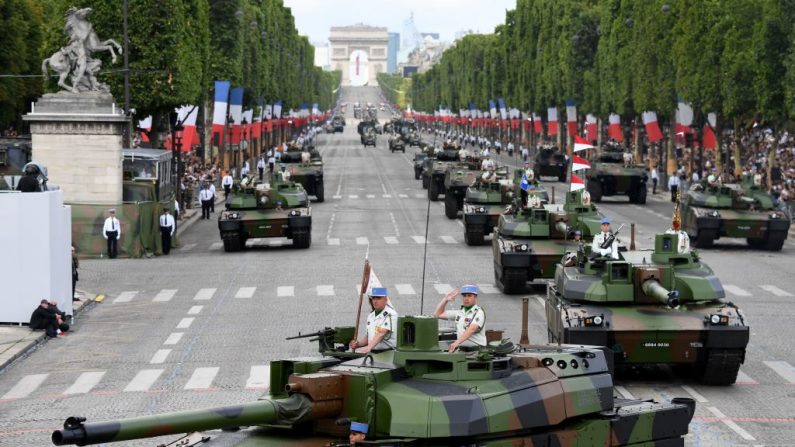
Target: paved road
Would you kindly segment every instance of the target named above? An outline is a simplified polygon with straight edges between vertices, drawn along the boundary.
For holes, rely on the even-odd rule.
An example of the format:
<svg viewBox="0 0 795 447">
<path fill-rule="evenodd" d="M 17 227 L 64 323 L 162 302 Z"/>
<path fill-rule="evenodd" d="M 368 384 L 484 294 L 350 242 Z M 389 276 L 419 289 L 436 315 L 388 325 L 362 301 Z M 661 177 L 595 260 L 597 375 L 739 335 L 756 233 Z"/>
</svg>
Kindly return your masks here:
<svg viewBox="0 0 795 447">
<path fill-rule="evenodd" d="M 401 313 L 430 313 L 444 292 L 469 281 L 482 287 L 481 303 L 488 309 L 489 326 L 519 338 L 521 298 L 499 294 L 493 286 L 491 247 L 469 247 L 464 244 L 461 221 L 444 217 L 443 202 L 429 203 L 411 168 L 412 148 L 405 154 L 388 152 L 385 136 L 379 136 L 377 148 L 361 148 L 352 115 L 352 102 L 378 101 L 373 89 L 344 89 L 344 100 L 351 104 L 345 134 L 321 135 L 318 142 L 325 164 L 326 203 L 313 205 L 312 247 L 307 250 L 292 249 L 288 240 L 260 243 L 252 240 L 244 253 L 223 253 L 215 220 L 200 221 L 182 237 L 183 247 L 169 256 L 152 259 L 87 260 L 81 263 L 81 287 L 108 295 L 107 300 L 82 315 L 73 335 L 51 341 L 0 373 L 0 445 L 47 445 L 50 432 L 68 416 L 81 415 L 92 421 L 254 400 L 267 389 L 269 360 L 313 354 L 314 346 L 301 340 L 285 341 L 284 336 L 328 326 L 353 324 L 363 260 L 368 250 L 375 271 Z M 688 440 L 689 445 L 794 445 L 795 441 L 795 369 L 791 345 L 794 284 L 792 269 L 793 244 L 788 241 L 782 253 L 753 252 L 736 243 L 721 244 L 702 255 L 724 281 L 728 297 L 744 309 L 752 329 L 751 347 L 739 383 L 731 387 L 708 387 L 675 378 L 668 369 L 649 369 L 619 380 L 619 394 L 645 398 L 695 397 L 699 402 Z M 638 245 L 649 248 L 654 233 L 667 227 L 672 206 L 661 193 L 642 207 L 611 199 L 601 209 L 617 222 L 638 223 Z M 539 284 L 531 295 L 530 340 L 546 341 L 542 301 L 543 286 Z M 427 247 L 427 263 L 423 282 L 423 255 Z M 151 441 L 123 445 L 154 445 Z"/>
</svg>

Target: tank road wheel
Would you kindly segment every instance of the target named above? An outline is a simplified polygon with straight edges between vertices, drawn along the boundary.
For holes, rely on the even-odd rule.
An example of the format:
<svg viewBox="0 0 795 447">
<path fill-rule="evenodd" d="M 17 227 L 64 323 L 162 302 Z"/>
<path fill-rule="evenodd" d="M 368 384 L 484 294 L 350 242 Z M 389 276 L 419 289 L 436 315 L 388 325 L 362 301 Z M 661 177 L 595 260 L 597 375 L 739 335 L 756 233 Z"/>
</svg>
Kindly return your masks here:
<svg viewBox="0 0 795 447">
<path fill-rule="evenodd" d="M 239 236 L 232 238 L 227 238 L 223 239 L 224 252 L 234 252 L 241 251 L 245 245 L 245 243 Z"/>
<path fill-rule="evenodd" d="M 416 181 L 417 180 L 420 179 L 421 175 L 421 172 L 420 172 L 415 169 L 414 173 L 414 177 Z"/>
<path fill-rule="evenodd" d="M 311 234 L 308 228 L 297 228 L 292 231 L 293 246 L 296 248 L 309 248 L 311 244 Z"/>
<path fill-rule="evenodd" d="M 430 182 L 428 189 L 428 197 L 430 201 L 438 201 L 439 193 L 439 187 L 438 182 L 435 181 L 431 179 Z"/>
<path fill-rule="evenodd" d="M 503 287 L 503 292 L 506 294 L 518 294 L 526 291 L 527 273 L 524 269 L 518 268 L 511 268 L 507 267 L 503 269 L 502 283 Z"/>
<path fill-rule="evenodd" d="M 464 239 L 466 244 L 471 246 L 484 245 L 484 237 L 485 231 L 482 225 L 469 225 L 465 227 Z"/>
<path fill-rule="evenodd" d="M 636 192 L 635 196 L 635 200 L 634 202 L 638 204 L 644 204 L 646 203 L 647 193 L 647 189 L 645 184 L 642 184 Z"/>
<path fill-rule="evenodd" d="M 429 187 L 430 182 L 430 178 L 428 177 L 423 176 L 422 179 L 422 185 L 423 189 L 428 189 Z"/>
<path fill-rule="evenodd" d="M 458 215 L 458 202 L 456 197 L 452 194 L 445 194 L 445 214 L 447 218 L 452 219 L 456 219 Z"/>
<path fill-rule="evenodd" d="M 601 185 L 598 181 L 594 180 L 589 180 L 588 182 L 587 189 L 591 196 L 592 201 L 597 203 L 601 201 L 602 197 L 602 190 Z"/>
<path fill-rule="evenodd" d="M 715 236 L 714 232 L 709 230 L 699 230 L 696 239 L 696 248 L 712 248 L 714 244 Z"/>
<path fill-rule="evenodd" d="M 318 203 L 324 202 L 324 184 L 325 183 L 321 182 L 316 185 L 315 193 L 316 199 Z"/>
<path fill-rule="evenodd" d="M 743 355 L 742 351 L 736 350 L 727 350 L 713 349 L 708 352 L 706 362 L 699 366 L 699 377 L 701 382 L 708 385 L 727 386 L 736 382 L 737 375 L 740 367 Z"/>
</svg>

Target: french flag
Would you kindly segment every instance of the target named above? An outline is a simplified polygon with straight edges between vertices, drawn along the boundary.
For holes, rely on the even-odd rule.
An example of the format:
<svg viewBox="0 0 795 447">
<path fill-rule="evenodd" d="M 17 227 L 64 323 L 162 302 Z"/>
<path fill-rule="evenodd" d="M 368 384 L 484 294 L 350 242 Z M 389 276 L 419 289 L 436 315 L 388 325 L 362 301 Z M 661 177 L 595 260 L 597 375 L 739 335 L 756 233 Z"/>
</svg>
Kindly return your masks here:
<svg viewBox="0 0 795 447">
<path fill-rule="evenodd" d="M 189 105 L 181 107 L 178 111 L 178 118 L 183 124 L 183 136 L 180 149 L 183 152 L 188 152 L 193 145 L 198 145 L 199 143 L 198 134 L 196 124 L 198 113 L 198 106 Z"/>
<path fill-rule="evenodd" d="M 281 118 L 282 108 L 282 104 L 281 100 L 278 100 L 274 103 L 273 108 L 273 116 L 276 120 Z"/>
<path fill-rule="evenodd" d="M 623 142 L 624 140 L 623 132 L 621 126 L 621 120 L 619 114 L 610 114 L 609 116 L 608 137 L 618 142 Z"/>
<path fill-rule="evenodd" d="M 572 137 L 576 136 L 578 132 L 577 125 L 577 115 L 576 102 L 571 99 L 566 101 L 567 125 L 568 135 Z"/>
<path fill-rule="evenodd" d="M 252 135 L 251 135 L 253 139 L 260 139 L 262 134 L 262 118 L 264 115 L 264 97 L 260 96 L 258 99 L 258 103 L 255 115 L 253 120 L 254 124 L 252 128 Z"/>
<path fill-rule="evenodd" d="M 588 114 L 586 116 L 586 120 L 585 133 L 589 141 L 594 141 L 598 139 L 598 129 L 597 120 L 594 115 Z"/>
<path fill-rule="evenodd" d="M 152 116 L 150 115 L 143 119 L 144 120 L 139 120 L 138 124 L 138 128 L 142 130 L 140 134 L 141 141 L 145 142 L 149 142 L 149 138 L 148 134 L 151 130 L 152 120 Z"/>
<path fill-rule="evenodd" d="M 241 135 L 241 127 L 243 115 L 243 111 L 242 109 L 244 89 L 240 87 L 231 90 L 229 111 L 232 121 L 232 139 L 231 144 L 239 144 Z"/>
<path fill-rule="evenodd" d="M 226 124 L 228 101 L 229 101 L 230 81 L 215 81 L 215 99 L 213 111 L 213 119 L 211 132 L 213 145 L 218 146 L 223 145 L 224 135 L 224 128 Z"/>
<path fill-rule="evenodd" d="M 574 146 L 573 151 L 576 152 L 583 151 L 583 150 L 595 148 L 595 146 L 594 146 L 587 141 L 581 137 L 577 135 L 575 135 L 574 140 Z"/>
<path fill-rule="evenodd" d="M 539 135 L 543 133 L 543 124 L 540 115 L 536 114 L 537 113 L 532 113 L 533 127 L 535 133 Z"/>
<path fill-rule="evenodd" d="M 572 192 L 584 189 L 585 188 L 585 184 L 583 179 L 577 176 L 573 173 L 571 174 L 570 191 L 573 191 Z"/>
<path fill-rule="evenodd" d="M 572 171 L 578 171 L 592 168 L 591 167 L 591 164 L 586 160 L 580 157 L 573 153 L 572 158 Z"/>
<path fill-rule="evenodd" d="M 503 98 L 498 98 L 500 117 L 503 121 L 507 119 L 507 111 L 505 103 Z"/>
<path fill-rule="evenodd" d="M 716 126 L 716 118 L 717 118 L 715 113 L 709 113 L 707 117 L 707 123 L 705 123 L 703 130 L 702 142 L 704 149 L 713 149 L 713 150 L 717 148 L 717 143 L 716 136 L 714 130 Z"/>
<path fill-rule="evenodd" d="M 558 135 L 558 115 L 556 107 L 548 108 L 547 128 L 549 135 Z"/>
<path fill-rule="evenodd" d="M 657 121 L 657 117 L 656 112 L 651 111 L 647 111 L 642 113 L 642 117 L 646 130 L 649 142 L 654 143 L 663 139 L 663 136 Z"/>
<path fill-rule="evenodd" d="M 684 143 L 684 136 L 691 131 L 690 126 L 692 125 L 694 113 L 692 108 L 688 103 L 683 102 L 680 97 L 677 107 L 676 114 L 675 132 L 677 136 L 677 142 Z"/>
<path fill-rule="evenodd" d="M 243 136 L 247 139 L 251 139 L 253 136 L 252 132 L 253 126 L 253 109 L 249 109 L 243 112 L 243 120 L 247 123 L 243 128 Z"/>
<path fill-rule="evenodd" d="M 497 111 L 495 103 L 493 100 L 489 100 L 488 102 L 489 106 L 489 112 L 492 119 L 495 119 L 497 115 Z"/>
</svg>

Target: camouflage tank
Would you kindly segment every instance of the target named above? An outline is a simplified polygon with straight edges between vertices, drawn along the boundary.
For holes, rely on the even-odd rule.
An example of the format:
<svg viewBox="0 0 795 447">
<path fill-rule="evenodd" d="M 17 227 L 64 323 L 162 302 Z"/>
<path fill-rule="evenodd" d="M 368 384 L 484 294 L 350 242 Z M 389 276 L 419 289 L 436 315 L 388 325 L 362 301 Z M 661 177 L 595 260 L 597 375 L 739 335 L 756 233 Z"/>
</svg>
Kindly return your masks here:
<svg viewBox="0 0 795 447">
<path fill-rule="evenodd" d="M 407 140 L 407 144 L 410 146 L 415 146 L 419 147 L 422 143 L 421 138 L 419 133 L 415 130 L 409 134 Z"/>
<path fill-rule="evenodd" d="M 535 159 L 534 170 L 536 174 L 539 178 L 543 176 L 552 177 L 557 177 L 560 182 L 565 182 L 569 163 L 565 155 L 554 147 L 541 147 Z"/>
<path fill-rule="evenodd" d="M 444 179 L 445 203 L 445 215 L 450 219 L 454 219 L 458 217 L 458 212 L 462 210 L 464 201 L 468 188 L 474 184 L 482 175 L 480 168 L 480 157 L 467 154 L 464 160 L 454 165 L 450 165 L 446 171 Z M 497 181 L 500 177 L 507 178 L 508 173 L 506 168 L 502 168 L 498 174 L 495 170 L 493 181 Z"/>
<path fill-rule="evenodd" d="M 368 130 L 360 137 L 362 145 L 365 147 L 369 146 L 376 147 L 377 141 L 377 137 L 374 128 L 368 128 Z"/>
<path fill-rule="evenodd" d="M 440 194 L 445 194 L 445 176 L 449 167 L 459 164 L 459 151 L 454 149 L 442 150 L 438 149 L 434 151 L 434 156 L 425 160 L 422 173 L 423 183 L 423 187 L 428 189 L 428 198 L 432 201 L 437 201 Z"/>
<path fill-rule="evenodd" d="M 425 160 L 429 158 L 429 154 L 433 153 L 431 146 L 427 146 L 423 148 L 421 152 L 416 152 L 414 155 L 413 164 L 414 172 L 414 176 L 415 180 L 419 180 L 422 176 Z M 423 183 L 424 188 L 428 187 Z"/>
<path fill-rule="evenodd" d="M 689 249 L 686 233 L 672 231 L 656 235 L 654 250 L 619 251 L 620 259 L 593 257 L 589 247 L 580 247 L 576 257 L 571 254 L 557 267 L 554 283 L 548 286 L 546 309 L 549 341 L 604 346 L 612 351 L 617 365 L 667 364 L 689 366 L 703 383 L 713 385 L 729 385 L 735 382 L 749 339 L 749 329 L 740 311 L 733 303 L 726 301 L 722 285 L 711 269 L 701 261 L 697 253 Z"/>
<path fill-rule="evenodd" d="M 398 136 L 391 136 L 388 141 L 389 147 L 391 153 L 398 151 L 405 153 L 405 144 L 402 139 Z M 415 170 L 415 178 L 420 178 L 416 173 L 416 167 Z"/>
<path fill-rule="evenodd" d="M 305 144 L 303 148 L 297 145 L 289 144 L 286 151 L 282 153 L 280 161 L 281 165 L 286 167 L 290 174 L 290 180 L 301 184 L 308 195 L 314 195 L 319 203 L 324 202 L 324 167 L 322 157 L 318 151 L 312 146 L 308 146 Z"/>
<path fill-rule="evenodd" d="M 753 179 L 747 179 L 740 184 L 700 183 L 693 185 L 684 197 L 682 210 L 683 216 L 683 229 L 694 239 L 696 247 L 703 248 L 713 247 L 714 241 L 722 237 L 735 238 L 745 238 L 751 248 L 775 251 L 780 251 L 788 234 L 791 222 L 787 214 L 774 207 L 770 195 L 760 186 L 753 185 Z"/>
<path fill-rule="evenodd" d="M 280 179 L 281 174 L 275 174 L 270 184 L 260 182 L 255 178 L 247 177 L 235 185 L 235 191 L 226 205 L 226 210 L 221 213 L 218 224 L 225 251 L 232 252 L 244 249 L 247 240 L 257 238 L 285 237 L 291 239 L 295 248 L 308 248 L 311 243 L 311 211 L 307 194 L 301 184 Z"/>
<path fill-rule="evenodd" d="M 331 125 L 332 127 L 333 133 L 342 132 L 344 132 L 345 122 L 344 118 L 340 116 L 334 116 L 331 121 Z"/>
<path fill-rule="evenodd" d="M 630 203 L 646 204 L 648 174 L 644 165 L 632 163 L 631 155 L 625 160 L 626 153 L 619 148 L 608 145 L 592 164 L 592 168 L 587 171 L 587 188 L 594 202 L 600 202 L 603 196 L 628 195 Z"/>
<path fill-rule="evenodd" d="M 589 240 L 600 231 L 600 222 L 603 217 L 590 202 L 587 193 L 581 190 L 569 192 L 563 205 L 548 204 L 543 206 L 540 198 L 531 196 L 526 207 L 514 205 L 499 218 L 492 241 L 495 281 L 498 287 L 506 294 L 523 293 L 526 289 L 526 283 L 539 279 L 553 279 L 557 263 L 566 252 L 576 248 L 576 244 L 572 239 L 574 231 L 580 231 L 583 240 Z"/>
<path fill-rule="evenodd" d="M 577 346 L 525 346 L 519 351 L 508 342 L 477 353 L 447 353 L 441 349 L 436 318 L 407 316 L 398 319 L 397 349 L 368 355 L 346 352 L 345 344 L 353 337 L 353 328 L 326 329 L 310 335 L 316 337 L 326 355 L 271 361 L 269 392 L 256 401 L 209 409 L 198 409 L 103 422 L 88 422 L 82 417 L 71 417 L 50 436 L 54 445 L 88 445 L 187 433 L 193 433 L 168 445 L 210 445 L 318 447 L 349 446 L 349 432 L 360 431 L 365 440 L 353 440 L 357 446 L 468 446 L 493 447 L 543 445 L 591 447 L 616 446 L 682 446 L 696 407 L 692 399 L 676 398 L 669 402 L 617 399 L 605 352 L 600 348 Z"/>
</svg>

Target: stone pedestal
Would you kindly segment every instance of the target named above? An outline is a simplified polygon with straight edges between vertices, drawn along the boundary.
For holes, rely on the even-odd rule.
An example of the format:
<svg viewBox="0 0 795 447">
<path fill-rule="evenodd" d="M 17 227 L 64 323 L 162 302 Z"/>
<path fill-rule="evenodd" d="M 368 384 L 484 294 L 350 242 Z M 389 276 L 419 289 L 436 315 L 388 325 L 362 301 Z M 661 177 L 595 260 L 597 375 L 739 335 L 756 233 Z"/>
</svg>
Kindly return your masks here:
<svg viewBox="0 0 795 447">
<path fill-rule="evenodd" d="M 60 186 L 66 203 L 76 204 L 116 205 L 122 203 L 122 135 L 128 119 L 116 105 L 111 94 L 97 92 L 79 93 L 60 92 L 53 94 L 46 94 L 34 104 L 32 112 L 22 118 L 30 123 L 32 138 L 32 159 L 48 168 L 49 183 Z"/>
</svg>

